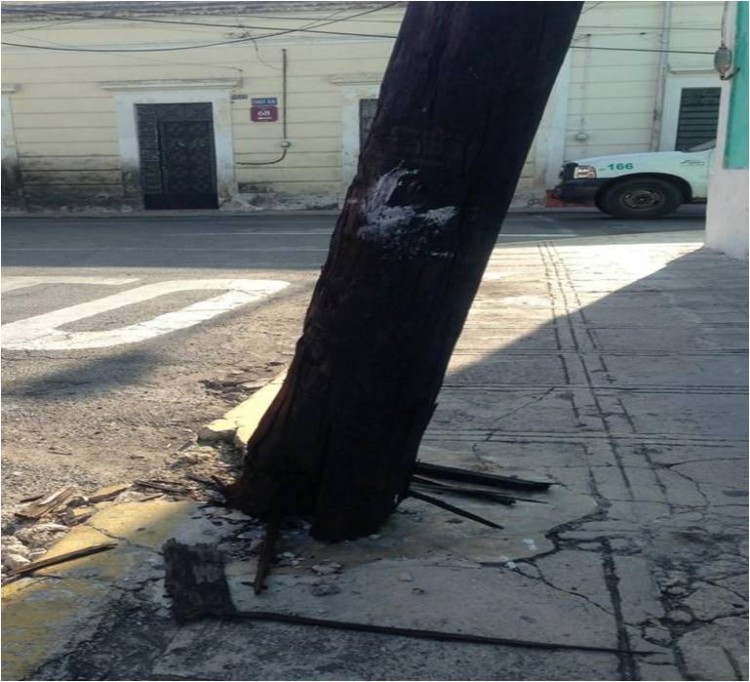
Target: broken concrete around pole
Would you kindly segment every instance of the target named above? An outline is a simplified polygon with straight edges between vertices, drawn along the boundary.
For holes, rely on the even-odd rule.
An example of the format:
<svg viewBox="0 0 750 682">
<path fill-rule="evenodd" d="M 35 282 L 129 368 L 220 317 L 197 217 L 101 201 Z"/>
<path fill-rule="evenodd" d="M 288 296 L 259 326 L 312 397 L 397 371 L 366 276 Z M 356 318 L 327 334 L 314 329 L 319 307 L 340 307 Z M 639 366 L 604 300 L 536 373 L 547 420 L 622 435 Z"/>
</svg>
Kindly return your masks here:
<svg viewBox="0 0 750 682">
<path fill-rule="evenodd" d="M 497 532 L 408 499 L 378 535 L 334 546 L 316 543 L 301 520 L 285 527 L 264 596 L 254 596 L 252 583 L 263 526 L 245 515 L 196 502 L 159 500 L 109 506 L 72 530 L 51 552 L 65 552 L 77 545 L 122 538 L 114 550 L 42 571 L 4 587 L 3 674 L 9 679 L 335 679 L 739 679 L 746 674 L 747 470 L 744 351 L 746 265 L 701 249 L 698 234 L 619 237 L 497 249 L 453 359 L 420 459 L 476 470 L 554 480 L 544 505 L 520 502 L 510 507 L 474 501 L 468 507 L 506 527 Z M 169 539 L 214 545 L 225 557 L 228 584 L 236 607 L 294 613 L 310 616 L 524 638 L 553 639 L 657 651 L 647 658 L 576 652 L 536 652 L 409 640 L 366 633 L 338 633 L 271 623 L 199 622 L 180 628 L 171 620 L 160 547 Z M 199 463 L 175 471 L 208 471 Z"/>
</svg>

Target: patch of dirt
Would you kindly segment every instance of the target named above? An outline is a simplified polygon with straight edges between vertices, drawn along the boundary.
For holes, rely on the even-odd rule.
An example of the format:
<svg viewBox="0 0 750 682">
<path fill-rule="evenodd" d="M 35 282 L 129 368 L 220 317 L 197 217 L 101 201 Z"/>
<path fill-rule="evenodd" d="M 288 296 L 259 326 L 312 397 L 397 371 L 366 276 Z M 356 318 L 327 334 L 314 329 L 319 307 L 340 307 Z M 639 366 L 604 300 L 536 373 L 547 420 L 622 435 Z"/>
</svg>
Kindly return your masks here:
<svg viewBox="0 0 750 682">
<path fill-rule="evenodd" d="M 60 352 L 3 351 L 3 436 L 2 529 L 14 522 L 19 500 L 37 495 L 47 495 L 65 486 L 76 485 L 85 493 L 107 485 L 166 475 L 196 441 L 198 432 L 274 378 L 291 359 L 315 276 L 311 272 L 282 294 L 269 299 L 265 305 L 229 313 L 211 323 L 135 345 L 100 350 Z"/>
</svg>

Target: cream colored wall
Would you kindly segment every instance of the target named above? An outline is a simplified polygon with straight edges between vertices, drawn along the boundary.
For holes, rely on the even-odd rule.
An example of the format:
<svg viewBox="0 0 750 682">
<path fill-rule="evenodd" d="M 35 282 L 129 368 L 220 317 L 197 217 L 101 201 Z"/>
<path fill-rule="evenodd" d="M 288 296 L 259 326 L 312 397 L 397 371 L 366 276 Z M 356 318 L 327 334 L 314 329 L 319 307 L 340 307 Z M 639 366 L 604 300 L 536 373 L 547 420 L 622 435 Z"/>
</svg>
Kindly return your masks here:
<svg viewBox="0 0 750 682">
<path fill-rule="evenodd" d="M 601 3 L 587 3 L 576 30 L 572 51 L 572 67 L 566 139 L 566 158 L 572 160 L 576 158 L 617 153 L 649 151 L 656 148 L 652 137 L 660 76 L 660 67 L 664 67 L 669 77 L 674 78 L 685 69 L 711 74 L 712 52 L 718 47 L 723 2 L 624 2 L 608 1 Z M 669 3 L 671 7 L 670 28 L 666 45 L 660 41 L 663 15 Z M 706 55 L 668 54 L 663 66 L 658 51 L 664 49 L 711 53 Z M 618 48 L 651 50 L 655 52 L 620 51 L 594 48 Z"/>
<path fill-rule="evenodd" d="M 115 94 L 101 87 L 101 82 L 176 79 L 240 79 L 231 94 L 249 96 L 231 103 L 236 182 L 247 191 L 316 196 L 324 203 L 340 197 L 342 178 L 342 86 L 330 77 L 361 73 L 371 79 L 383 73 L 394 41 L 376 37 L 333 37 L 322 34 L 290 34 L 262 40 L 181 52 L 115 53 L 52 52 L 3 47 L 3 82 L 19 84 L 11 95 L 19 169 L 30 196 L 46 197 L 87 195 L 105 204 L 117 205 L 123 196 Z M 620 2 L 611 0 L 586 4 L 573 41 L 569 82 L 559 94 L 565 105 L 564 157 L 568 160 L 592 155 L 648 150 L 653 143 L 654 110 L 658 100 L 659 67 L 666 66 L 670 82 L 696 73 L 710 76 L 711 56 L 670 54 L 665 66 L 656 52 L 613 51 L 581 48 L 614 47 L 659 50 L 664 2 Z M 15 23 L 5 15 L 5 41 L 86 46 L 103 49 L 123 47 L 170 47 L 240 38 L 237 23 L 267 28 L 268 33 L 304 23 L 298 10 L 281 16 L 211 16 L 207 21 L 227 24 L 226 28 L 188 25 L 176 26 L 137 22 L 86 20 L 12 33 Z M 669 49 L 712 52 L 718 43 L 722 2 L 672 2 Z M 288 154 L 280 164 L 253 166 L 240 165 L 274 160 L 281 155 L 282 123 L 251 123 L 249 113 L 250 97 L 281 97 L 281 49 L 288 55 Z M 525 201 L 540 201 L 559 160 L 542 158 L 532 150 L 516 192 Z M 395 36 L 403 10 L 395 7 L 326 28 L 352 32 Z M 168 20 L 196 21 L 197 17 L 169 15 Z M 331 15 L 326 11 L 304 11 L 304 17 Z M 355 13 L 357 8 L 341 11 L 341 17 Z"/>
<path fill-rule="evenodd" d="M 280 69 L 282 46 L 287 52 L 288 64 L 287 135 L 291 145 L 284 163 L 264 166 L 238 166 L 239 183 L 262 187 L 270 182 L 277 191 L 289 193 L 303 192 L 339 194 L 341 181 L 342 111 L 343 98 L 342 85 L 331 82 L 331 76 L 362 73 L 382 75 L 385 70 L 392 43 L 364 43 L 348 42 L 343 44 L 296 44 L 259 46 L 259 53 L 264 62 L 242 90 L 251 97 L 276 96 L 281 102 L 281 73 L 270 68 Z M 236 156 L 238 163 L 261 162 L 276 159 L 281 151 L 279 144 L 282 138 L 281 123 L 254 123 L 249 120 L 249 99 L 234 102 L 233 113 Z"/>
<path fill-rule="evenodd" d="M 107 53 L 51 52 L 9 47 L 3 49 L 3 81 L 20 84 L 12 96 L 19 166 L 30 196 L 60 199 L 88 195 L 104 203 L 116 204 L 123 197 L 116 114 L 115 92 L 103 88 L 101 84 L 116 81 L 240 78 L 230 94 L 248 96 L 232 102 L 232 130 L 237 184 L 245 190 L 317 196 L 329 204 L 338 200 L 341 180 L 341 86 L 331 82 L 331 76 L 363 72 L 383 76 L 393 39 L 296 35 L 183 52 Z M 304 23 L 292 13 L 293 18 L 211 17 L 209 21 L 228 23 L 227 28 L 177 27 L 114 21 L 84 21 L 46 30 L 19 32 L 19 42 L 89 46 L 105 50 L 120 47 L 164 47 L 232 39 L 238 35 L 234 22 L 269 27 L 267 32 Z M 286 49 L 288 61 L 287 137 L 291 145 L 283 162 L 270 165 L 241 165 L 275 160 L 282 153 L 282 122 L 257 123 L 250 120 L 250 97 L 282 97 L 282 49 Z M 402 11 L 397 9 L 328 27 L 354 33 L 396 35 Z M 341 13 L 343 17 L 358 11 L 351 8 Z M 319 16 L 331 15 L 330 8 Z"/>
</svg>

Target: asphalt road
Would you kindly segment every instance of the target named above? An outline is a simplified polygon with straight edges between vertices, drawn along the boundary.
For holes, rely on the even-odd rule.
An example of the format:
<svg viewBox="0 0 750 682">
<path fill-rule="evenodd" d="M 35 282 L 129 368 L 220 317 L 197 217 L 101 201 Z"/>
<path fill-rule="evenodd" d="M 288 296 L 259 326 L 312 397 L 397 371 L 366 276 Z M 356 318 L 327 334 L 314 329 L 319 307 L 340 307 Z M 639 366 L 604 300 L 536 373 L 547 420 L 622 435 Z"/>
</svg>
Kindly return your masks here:
<svg viewBox="0 0 750 682">
<path fill-rule="evenodd" d="M 240 215 L 218 216 L 172 216 L 76 218 L 6 218 L 3 222 L 3 263 L 4 267 L 43 268 L 129 268 L 236 269 L 261 268 L 284 269 L 317 269 L 323 264 L 336 215 Z M 703 206 L 686 206 L 673 215 L 654 221 L 621 220 L 606 216 L 593 209 L 512 213 L 506 219 L 498 239 L 499 245 L 571 238 L 702 229 L 705 213 Z"/>
<path fill-rule="evenodd" d="M 3 222 L 3 493 L 8 507 L 26 496 L 49 493 L 71 483 L 89 488 L 126 481 L 169 468 L 183 444 L 195 437 L 196 430 L 252 393 L 252 385 L 272 377 L 290 359 L 312 289 L 327 252 L 335 215 L 226 215 L 207 216 L 50 217 L 6 218 Z M 592 211 L 516 213 L 509 215 L 498 240 L 499 247 L 549 240 L 654 232 L 656 242 L 660 232 L 703 229 L 701 207 L 689 207 L 671 217 L 651 222 L 619 221 Z"/>
</svg>

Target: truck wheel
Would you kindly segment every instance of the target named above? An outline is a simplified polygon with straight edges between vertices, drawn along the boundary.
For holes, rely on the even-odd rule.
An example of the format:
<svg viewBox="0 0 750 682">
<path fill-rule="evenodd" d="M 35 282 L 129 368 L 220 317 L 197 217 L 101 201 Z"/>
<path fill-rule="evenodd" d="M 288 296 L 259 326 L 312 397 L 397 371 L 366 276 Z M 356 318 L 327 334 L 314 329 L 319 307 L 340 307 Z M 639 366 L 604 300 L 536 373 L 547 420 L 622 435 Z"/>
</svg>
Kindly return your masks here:
<svg viewBox="0 0 750 682">
<path fill-rule="evenodd" d="M 675 211 L 684 200 L 680 188 L 670 181 L 657 178 L 636 178 L 617 182 L 607 187 L 596 200 L 597 208 L 610 215 L 621 218 L 637 218 L 650 219 L 660 217 Z"/>
</svg>

